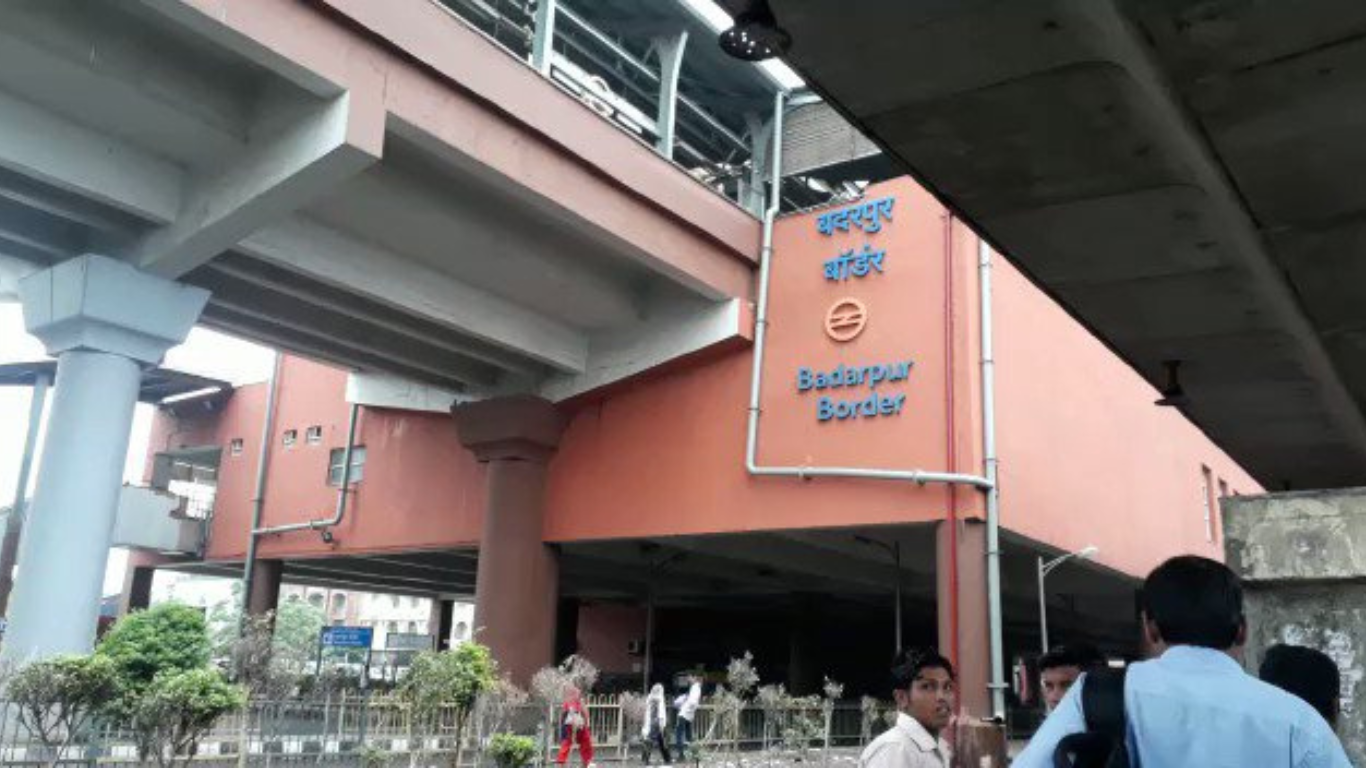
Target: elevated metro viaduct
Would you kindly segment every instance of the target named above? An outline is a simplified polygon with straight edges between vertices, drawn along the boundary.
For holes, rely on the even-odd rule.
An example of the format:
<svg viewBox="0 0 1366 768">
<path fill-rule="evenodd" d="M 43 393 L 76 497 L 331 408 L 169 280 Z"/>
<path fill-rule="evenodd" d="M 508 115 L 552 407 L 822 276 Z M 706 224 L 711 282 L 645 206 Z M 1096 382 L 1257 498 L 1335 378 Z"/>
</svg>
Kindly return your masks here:
<svg viewBox="0 0 1366 768">
<path fill-rule="evenodd" d="M 219 417 L 192 428 L 163 421 L 158 451 L 221 452 L 220 494 L 200 569 L 238 567 L 247 549 L 254 499 L 262 503 L 260 527 L 303 526 L 260 538 L 252 604 L 265 609 L 280 578 L 365 584 L 437 596 L 475 592 L 485 639 L 516 680 L 577 644 L 628 675 L 636 662 L 611 657 L 657 622 L 659 670 L 719 662 L 749 647 L 773 658 L 800 691 L 825 672 L 873 689 L 893 644 L 891 593 L 904 586 L 904 642 L 937 642 L 961 664 L 968 711 L 987 714 L 984 498 L 969 487 L 845 478 L 754 477 L 746 470 L 746 419 L 759 413 L 757 463 L 811 468 L 835 464 L 978 475 L 984 466 L 978 263 L 990 251 L 917 185 L 901 179 L 779 221 L 773 232 L 768 340 L 757 412 L 749 399 L 763 227 L 743 194 L 734 202 L 673 161 L 672 146 L 633 137 L 439 5 L 418 0 L 377 4 L 150 0 L 144 4 L 15 3 L 4 6 L 0 172 L 3 254 L 26 275 L 19 285 L 28 326 L 58 359 L 57 389 L 39 483 L 25 532 L 4 654 L 14 659 L 89 648 L 109 528 L 117 513 L 118 472 L 139 373 L 199 322 L 371 376 L 396 377 L 418 399 L 352 392 L 367 466 L 328 542 L 314 525 L 336 498 L 324 483 L 330 451 L 345 441 L 343 378 L 292 358 L 282 364 L 264 495 L 254 489 L 266 388 L 236 390 Z M 1151 407 L 1155 393 L 1009 267 L 996 262 L 995 324 L 1006 649 L 1023 653 L 1037 646 L 1033 558 L 1099 546 L 1095 562 L 1059 572 L 1051 583 L 1056 638 L 1085 635 L 1119 650 L 1132 633 L 1132 580 L 1170 552 L 1219 553 L 1215 493 L 1258 486 L 1180 414 Z M 323 426 L 327 449 L 283 445 L 285 430 Z M 757 109 L 751 90 L 716 97 L 741 109 Z M 762 120 L 752 122 L 754 147 L 764 146 Z"/>
</svg>

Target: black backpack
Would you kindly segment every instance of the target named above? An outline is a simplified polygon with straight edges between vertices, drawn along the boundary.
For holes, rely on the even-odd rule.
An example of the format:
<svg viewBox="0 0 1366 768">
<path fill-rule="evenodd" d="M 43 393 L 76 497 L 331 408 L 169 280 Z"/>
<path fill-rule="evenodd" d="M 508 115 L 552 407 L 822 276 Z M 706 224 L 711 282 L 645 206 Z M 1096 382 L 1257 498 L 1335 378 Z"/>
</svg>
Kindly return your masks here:
<svg viewBox="0 0 1366 768">
<path fill-rule="evenodd" d="M 1069 735 L 1059 742 L 1054 755 L 1054 768 L 1129 768 L 1130 764 L 1126 742 L 1127 731 L 1124 698 L 1125 670 L 1101 669 L 1087 674 L 1081 691 L 1082 705 L 1087 728 L 1085 732 Z"/>
</svg>

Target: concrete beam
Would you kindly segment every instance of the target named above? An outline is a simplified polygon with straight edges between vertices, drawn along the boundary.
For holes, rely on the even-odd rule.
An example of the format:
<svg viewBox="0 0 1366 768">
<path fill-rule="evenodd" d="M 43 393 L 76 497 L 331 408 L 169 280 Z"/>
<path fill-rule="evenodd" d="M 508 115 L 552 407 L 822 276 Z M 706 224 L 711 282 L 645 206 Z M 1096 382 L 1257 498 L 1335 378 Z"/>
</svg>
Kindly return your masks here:
<svg viewBox="0 0 1366 768">
<path fill-rule="evenodd" d="M 339 337 L 350 348 L 378 359 L 391 360 L 400 368 L 422 372 L 430 379 L 452 379 L 476 387 L 490 387 L 496 382 L 497 374 L 493 369 L 464 361 L 434 360 L 428 354 L 416 352 L 391 339 L 383 340 L 376 338 L 361 325 L 345 318 L 332 318 L 332 322 L 320 322 L 323 318 L 316 315 L 311 321 L 292 319 L 282 307 L 262 306 L 259 298 L 252 300 L 250 305 L 240 298 L 226 298 L 213 288 L 213 305 L 280 330 L 283 334 L 296 335 L 307 341 L 326 343 Z"/>
<path fill-rule="evenodd" d="M 0 132 L 0 166 L 23 175 L 113 206 L 155 223 L 169 222 L 178 215 L 184 174 L 180 167 L 124 142 L 64 118 L 0 91 L 0 113 L 5 115 L 5 130 Z"/>
<path fill-rule="evenodd" d="M 132 261 L 147 271 L 173 278 L 193 270 L 266 224 L 299 207 L 377 161 L 381 157 L 383 138 L 382 122 L 356 116 L 360 101 L 345 93 L 304 111 L 303 116 L 286 124 L 276 135 L 256 139 L 239 155 L 226 161 L 221 173 L 195 185 L 187 193 L 175 222 L 146 236 L 133 250 Z"/>
<path fill-rule="evenodd" d="M 541 386 L 541 394 L 549 400 L 559 401 L 656 369 L 660 366 L 729 343 L 746 343 L 751 333 L 749 303 L 739 299 L 716 303 L 688 301 L 680 302 L 648 301 L 652 316 L 639 324 L 621 331 L 593 336 L 593 352 L 584 371 L 578 374 L 553 376 Z"/>
<path fill-rule="evenodd" d="M 215 260 L 210 266 L 211 270 L 256 287 L 278 293 L 315 307 L 349 315 L 382 329 L 405 335 L 430 346 L 486 363 L 519 376 L 530 378 L 541 376 L 544 371 L 541 366 L 525 358 L 492 346 L 463 339 L 429 326 L 419 317 L 404 314 L 400 309 L 368 302 L 346 294 L 341 289 L 317 284 L 279 267 L 256 262 L 244 257 L 229 255 Z"/>
<path fill-rule="evenodd" d="M 264 321 L 240 313 L 230 308 L 211 303 L 204 311 L 203 320 L 204 325 L 247 339 L 319 361 L 356 370 L 382 370 L 413 379 L 460 391 L 466 387 L 465 383 L 452 377 L 435 375 L 429 371 L 410 368 L 401 362 L 357 348 L 346 340 L 331 338 L 324 335 L 308 338 L 281 329 L 272 321 Z"/>
<path fill-rule="evenodd" d="M 462 282 L 443 273 L 302 218 L 297 217 L 256 233 L 241 243 L 238 249 L 249 255 L 427 319 L 446 328 L 526 356 L 566 373 L 581 373 L 587 369 L 588 341 L 584 334 L 554 322 L 544 316 Z"/>
</svg>

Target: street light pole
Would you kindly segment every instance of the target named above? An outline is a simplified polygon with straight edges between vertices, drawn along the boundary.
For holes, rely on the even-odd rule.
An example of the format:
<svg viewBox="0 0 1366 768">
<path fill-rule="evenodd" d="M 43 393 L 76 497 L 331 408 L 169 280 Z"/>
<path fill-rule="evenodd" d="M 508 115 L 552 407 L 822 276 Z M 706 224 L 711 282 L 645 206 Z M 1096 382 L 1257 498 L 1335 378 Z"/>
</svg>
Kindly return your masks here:
<svg viewBox="0 0 1366 768">
<path fill-rule="evenodd" d="M 1050 649 L 1047 621 L 1047 595 L 1045 585 L 1046 576 L 1062 564 L 1073 559 L 1090 559 L 1099 551 L 1097 546 L 1087 546 L 1081 550 L 1063 555 L 1048 561 L 1044 560 L 1042 556 L 1037 558 L 1037 578 L 1039 601 L 1039 618 L 1042 652 L 1046 654 Z"/>
</svg>

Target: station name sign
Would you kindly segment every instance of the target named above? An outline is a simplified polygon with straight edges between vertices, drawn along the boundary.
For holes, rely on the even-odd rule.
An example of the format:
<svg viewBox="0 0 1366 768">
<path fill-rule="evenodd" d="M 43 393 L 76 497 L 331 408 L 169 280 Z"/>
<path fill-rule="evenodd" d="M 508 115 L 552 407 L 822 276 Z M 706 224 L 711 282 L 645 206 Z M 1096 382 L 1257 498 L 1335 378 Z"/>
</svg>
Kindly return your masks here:
<svg viewBox="0 0 1366 768">
<path fill-rule="evenodd" d="M 832 395 L 823 395 L 816 398 L 816 417 L 819 422 L 865 419 L 899 415 L 905 406 L 906 394 L 885 395 L 877 390 L 881 384 L 901 382 L 908 379 L 915 362 L 910 360 L 855 366 L 840 365 L 829 371 L 819 371 L 804 366 L 797 369 L 796 386 L 798 393 L 819 392 L 833 390 L 856 391 L 854 397 L 840 398 Z"/>
</svg>

